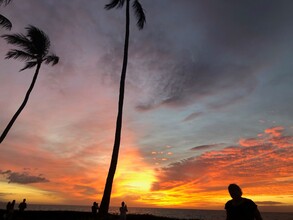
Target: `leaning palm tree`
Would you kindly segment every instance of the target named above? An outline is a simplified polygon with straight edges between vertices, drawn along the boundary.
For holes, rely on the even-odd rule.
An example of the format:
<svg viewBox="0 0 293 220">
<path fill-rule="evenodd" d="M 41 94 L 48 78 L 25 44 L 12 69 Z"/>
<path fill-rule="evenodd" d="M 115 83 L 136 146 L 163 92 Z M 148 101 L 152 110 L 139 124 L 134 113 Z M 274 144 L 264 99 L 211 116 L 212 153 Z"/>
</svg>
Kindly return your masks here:
<svg viewBox="0 0 293 220">
<path fill-rule="evenodd" d="M 38 76 L 41 65 L 44 61 L 46 65 L 47 64 L 52 63 L 53 66 L 58 63 L 59 59 L 60 58 L 53 54 L 49 54 L 50 41 L 48 37 L 44 32 L 37 28 L 33 26 L 29 26 L 26 28 L 27 32 L 26 36 L 22 34 L 3 35 L 2 37 L 10 44 L 18 45 L 22 50 L 15 49 L 11 49 L 6 55 L 6 59 L 15 58 L 13 59 L 18 59 L 26 61 L 25 65 L 20 71 L 31 68 L 36 67 L 36 69 L 31 83 L 29 88 L 26 93 L 25 97 L 21 105 L 10 121 L 0 137 L 0 144 L 3 141 L 13 124 L 25 106 L 33 89 Z"/>
<path fill-rule="evenodd" d="M 12 26 L 12 23 L 4 16 L 0 14 L 0 26 L 1 26 L 6 29 L 9 30 L 11 30 Z M 0 0 L 0 7 L 3 3 L 4 5 L 5 6 L 11 2 L 11 0 Z"/>
<path fill-rule="evenodd" d="M 124 95 L 125 83 L 127 64 L 128 56 L 129 34 L 129 26 L 130 22 L 129 9 L 130 0 L 111 0 L 110 4 L 105 5 L 105 9 L 109 10 L 115 8 L 122 8 L 126 1 L 126 26 L 125 35 L 124 52 L 122 69 L 121 73 L 120 86 L 118 106 L 118 112 L 116 124 L 115 138 L 114 143 L 111 161 L 105 186 L 104 192 L 99 211 L 100 216 L 104 216 L 108 214 L 109 207 L 112 188 L 113 181 L 117 165 L 119 152 L 121 135 L 122 123 L 122 118 Z M 145 16 L 144 11 L 141 5 L 138 0 L 134 0 L 132 6 L 135 12 L 137 20 L 137 25 L 139 29 L 143 29 L 145 22 Z"/>
</svg>

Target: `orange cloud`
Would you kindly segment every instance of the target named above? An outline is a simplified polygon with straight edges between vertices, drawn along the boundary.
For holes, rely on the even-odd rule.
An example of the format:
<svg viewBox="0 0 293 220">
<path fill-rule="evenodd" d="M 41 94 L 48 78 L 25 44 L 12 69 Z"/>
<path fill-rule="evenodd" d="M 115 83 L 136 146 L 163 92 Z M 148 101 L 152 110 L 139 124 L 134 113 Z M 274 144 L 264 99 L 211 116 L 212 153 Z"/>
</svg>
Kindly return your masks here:
<svg viewBox="0 0 293 220">
<path fill-rule="evenodd" d="M 287 205 L 293 205 L 292 195 L 293 193 L 293 181 L 292 177 L 293 169 L 293 136 L 284 136 L 282 132 L 285 129 L 280 126 L 264 130 L 266 135 L 260 135 L 256 138 L 240 139 L 239 145 L 226 147 L 221 150 L 213 150 L 196 157 L 192 157 L 170 165 L 161 169 L 157 173 L 157 177 L 158 181 L 154 182 L 152 189 L 153 193 L 168 192 L 173 192 L 181 188 L 180 195 L 184 197 L 191 194 L 195 197 L 189 199 L 189 203 L 197 203 L 195 198 L 201 197 L 203 202 L 209 203 L 213 200 L 216 202 L 228 198 L 226 188 L 228 184 L 234 182 L 238 183 L 245 188 L 249 195 L 254 196 L 258 195 L 262 198 L 269 196 L 274 198 L 276 202 L 284 202 L 284 198 L 280 199 L 281 196 L 286 198 Z M 181 202 L 182 207 L 188 204 L 185 202 Z M 169 202 L 171 204 L 174 202 L 171 198 Z"/>
<path fill-rule="evenodd" d="M 265 132 L 265 133 L 269 134 L 274 137 L 280 137 L 282 134 L 282 130 L 283 132 L 284 128 L 280 126 L 276 127 L 274 127 L 266 129 Z"/>
</svg>

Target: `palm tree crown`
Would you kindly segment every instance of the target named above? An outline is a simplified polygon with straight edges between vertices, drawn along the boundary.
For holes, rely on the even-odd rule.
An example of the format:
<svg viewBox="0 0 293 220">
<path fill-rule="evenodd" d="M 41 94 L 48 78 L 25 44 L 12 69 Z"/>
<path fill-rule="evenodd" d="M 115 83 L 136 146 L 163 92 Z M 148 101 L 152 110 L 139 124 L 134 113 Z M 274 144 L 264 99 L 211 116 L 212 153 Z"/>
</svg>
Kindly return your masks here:
<svg viewBox="0 0 293 220">
<path fill-rule="evenodd" d="M 12 24 L 7 18 L 0 14 L 0 26 L 1 26 L 6 29 L 9 30 L 11 30 L 12 26 Z M 10 0 L 0 0 L 0 7 L 3 3 L 5 7 L 7 5 L 12 1 Z"/>
<path fill-rule="evenodd" d="M 33 26 L 29 26 L 26 28 L 27 32 L 26 36 L 22 34 L 2 35 L 2 36 L 9 44 L 13 44 L 19 46 L 22 50 L 15 49 L 11 49 L 6 55 L 6 59 L 14 58 L 15 59 L 25 60 L 26 62 L 25 66 L 20 71 L 30 68 L 32 68 L 38 64 L 43 62 L 43 61 L 47 64 L 52 63 L 52 65 L 58 64 L 59 58 L 55 54 L 48 55 L 50 45 L 50 41 L 48 37 L 44 32 L 37 28 Z"/>
<path fill-rule="evenodd" d="M 134 8 L 135 15 L 137 19 L 137 25 L 139 29 L 143 29 L 144 25 L 146 21 L 146 19 L 145 15 L 144 10 L 138 0 L 135 0 L 132 5 L 133 10 Z M 115 8 L 119 8 L 123 7 L 125 0 L 112 0 L 110 3 L 105 5 L 105 9 L 109 10 Z"/>
</svg>

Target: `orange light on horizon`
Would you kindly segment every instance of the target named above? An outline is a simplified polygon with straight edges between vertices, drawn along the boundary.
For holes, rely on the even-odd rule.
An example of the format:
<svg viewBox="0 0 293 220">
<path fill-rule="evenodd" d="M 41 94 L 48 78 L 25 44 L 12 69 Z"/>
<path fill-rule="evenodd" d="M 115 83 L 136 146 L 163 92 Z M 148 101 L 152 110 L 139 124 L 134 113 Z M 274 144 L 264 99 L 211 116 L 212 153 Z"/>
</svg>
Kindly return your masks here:
<svg viewBox="0 0 293 220">
<path fill-rule="evenodd" d="M 20 202 L 23 198 L 27 199 L 29 203 L 36 204 L 60 204 L 65 203 L 65 199 L 59 196 L 58 193 L 55 193 L 51 191 L 43 190 L 37 188 L 37 187 L 25 185 L 16 184 L 3 182 L 0 182 L 1 193 L 2 192 L 6 192 L 1 196 L 1 200 L 4 201 L 9 201 L 16 200 L 16 202 Z"/>
</svg>

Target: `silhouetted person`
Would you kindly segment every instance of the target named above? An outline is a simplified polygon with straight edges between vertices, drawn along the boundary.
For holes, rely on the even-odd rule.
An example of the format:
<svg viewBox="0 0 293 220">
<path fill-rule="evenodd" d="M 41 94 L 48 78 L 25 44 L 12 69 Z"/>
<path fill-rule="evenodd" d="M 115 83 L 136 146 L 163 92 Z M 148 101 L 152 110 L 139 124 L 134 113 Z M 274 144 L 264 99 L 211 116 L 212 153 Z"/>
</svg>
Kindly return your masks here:
<svg viewBox="0 0 293 220">
<path fill-rule="evenodd" d="M 262 218 L 256 204 L 251 200 L 246 198 L 242 198 L 242 191 L 240 187 L 238 185 L 234 184 L 230 184 L 228 188 L 229 193 L 233 200 L 229 200 L 225 205 L 226 213 L 227 215 L 226 220 L 262 220 Z"/>
<path fill-rule="evenodd" d="M 19 211 L 22 212 L 27 208 L 26 199 L 22 199 L 24 200 L 20 203 L 18 207 L 19 207 Z"/>
<path fill-rule="evenodd" d="M 8 219 L 8 218 L 10 211 L 11 206 L 11 202 L 9 201 L 6 206 L 6 211 L 3 217 L 3 219 Z"/>
<path fill-rule="evenodd" d="M 91 208 L 92 209 L 92 213 L 93 215 L 97 215 L 97 212 L 99 208 L 98 203 L 94 202 L 93 203 L 93 204 Z"/>
<path fill-rule="evenodd" d="M 10 211 L 11 212 L 13 213 L 14 212 L 15 200 L 13 200 L 11 204 Z"/>
<path fill-rule="evenodd" d="M 6 211 L 9 212 L 11 206 L 11 202 L 9 201 L 6 206 Z"/>
<path fill-rule="evenodd" d="M 5 219 L 9 220 L 13 218 L 14 208 L 15 204 L 15 200 L 11 201 L 13 202 L 8 202 L 6 206 L 6 215 L 4 216 L 4 220 Z"/>
<path fill-rule="evenodd" d="M 126 220 L 126 215 L 128 211 L 127 206 L 124 201 L 121 203 L 121 206 L 119 210 L 120 210 L 120 219 L 122 220 Z"/>
</svg>

